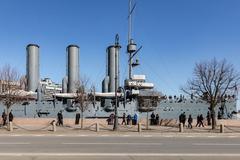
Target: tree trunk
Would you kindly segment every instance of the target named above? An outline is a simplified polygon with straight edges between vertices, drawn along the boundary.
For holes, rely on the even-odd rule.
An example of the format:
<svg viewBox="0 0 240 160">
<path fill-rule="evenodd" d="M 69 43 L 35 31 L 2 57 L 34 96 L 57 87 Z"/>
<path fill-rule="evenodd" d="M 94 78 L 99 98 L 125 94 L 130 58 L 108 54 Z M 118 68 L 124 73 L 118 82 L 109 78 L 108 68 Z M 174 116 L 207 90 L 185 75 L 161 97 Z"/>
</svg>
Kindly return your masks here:
<svg viewBox="0 0 240 160">
<path fill-rule="evenodd" d="M 9 124 L 10 126 L 9 119 L 10 107 L 8 106 L 6 107 L 7 111 L 7 119 L 6 124 L 7 122 L 7 128 L 9 129 L 10 128 Z"/>
<path fill-rule="evenodd" d="M 213 106 L 211 106 L 211 112 L 212 126 L 212 130 L 216 129 L 217 124 L 216 123 L 216 114 Z"/>
<path fill-rule="evenodd" d="M 146 121 L 147 125 L 146 123 L 146 129 L 149 130 L 149 111 L 147 111 L 147 123 Z"/>
<path fill-rule="evenodd" d="M 83 120 L 84 120 L 83 116 L 83 112 L 82 111 L 81 122 L 81 129 L 83 129 Z"/>
</svg>

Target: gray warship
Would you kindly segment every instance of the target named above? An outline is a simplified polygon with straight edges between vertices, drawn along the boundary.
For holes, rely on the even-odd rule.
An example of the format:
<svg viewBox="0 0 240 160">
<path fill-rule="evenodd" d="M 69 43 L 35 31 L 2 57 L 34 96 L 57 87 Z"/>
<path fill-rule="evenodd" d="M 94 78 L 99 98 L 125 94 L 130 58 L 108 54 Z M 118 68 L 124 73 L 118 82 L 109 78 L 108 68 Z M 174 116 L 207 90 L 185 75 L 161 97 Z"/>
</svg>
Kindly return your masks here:
<svg viewBox="0 0 240 160">
<path fill-rule="evenodd" d="M 129 58 L 127 59 L 129 72 L 128 78 L 124 82 L 124 86 L 119 86 L 119 74 L 120 76 L 119 60 L 121 48 L 118 35 L 115 38 L 113 45 L 107 47 L 106 52 L 107 59 L 106 64 L 106 75 L 103 79 L 102 84 L 102 91 L 97 93 L 94 89 L 88 92 L 95 98 L 93 98 L 83 116 L 87 118 L 105 118 L 114 112 L 116 101 L 116 95 L 118 100 L 118 115 L 121 117 L 124 113 L 132 115 L 136 113 L 141 117 L 146 117 L 148 112 L 153 112 L 158 115 L 163 119 L 178 119 L 179 115 L 183 112 L 190 114 L 195 118 L 200 114 L 207 115 L 209 105 L 205 101 L 193 97 L 175 96 L 165 96 L 154 89 L 154 84 L 147 81 L 146 75 L 134 75 L 134 68 L 140 66 L 139 61 L 135 58 L 140 52 L 142 47 L 138 47 L 132 38 L 131 34 L 132 26 L 132 14 L 136 5 L 131 6 L 133 1 L 129 0 L 129 10 L 128 19 L 129 23 L 128 30 L 128 43 L 126 48 Z M 74 118 L 78 109 L 73 102 L 76 97 L 76 83 L 80 81 L 81 74 L 79 72 L 80 63 L 79 63 L 80 49 L 78 45 L 70 45 L 66 48 L 67 60 L 67 72 L 65 77 L 63 77 L 62 84 L 53 83 L 50 78 L 40 79 L 39 45 L 35 44 L 29 44 L 26 48 L 26 75 L 19 84 L 26 94 L 32 96 L 31 100 L 15 104 L 11 108 L 15 117 L 42 118 L 51 118 L 56 117 L 59 111 L 63 111 L 63 117 Z M 237 94 L 233 95 L 227 95 L 224 102 L 217 107 L 216 108 L 216 112 L 221 114 L 224 118 L 231 118 L 232 114 L 237 112 Z M 4 93 L 4 83 L 0 84 L 0 93 Z M 0 101 L 0 113 L 6 108 Z"/>
</svg>

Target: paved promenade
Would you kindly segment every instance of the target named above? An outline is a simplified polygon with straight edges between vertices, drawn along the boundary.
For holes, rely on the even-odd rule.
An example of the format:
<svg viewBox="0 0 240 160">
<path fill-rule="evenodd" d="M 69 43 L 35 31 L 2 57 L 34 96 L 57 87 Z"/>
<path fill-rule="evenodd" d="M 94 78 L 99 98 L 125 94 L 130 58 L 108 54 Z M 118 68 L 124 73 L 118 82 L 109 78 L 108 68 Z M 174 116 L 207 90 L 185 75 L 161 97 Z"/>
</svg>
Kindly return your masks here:
<svg viewBox="0 0 240 160">
<path fill-rule="evenodd" d="M 106 119 L 84 119 L 84 129 L 81 129 L 80 125 L 74 125 L 74 119 L 64 119 L 64 126 L 62 127 L 57 126 L 57 130 L 53 133 L 53 127 L 51 124 L 52 121 L 56 119 L 52 118 L 33 118 L 29 119 L 23 118 L 15 118 L 13 122 L 13 131 L 11 134 L 36 134 L 41 133 L 46 134 L 78 134 L 86 132 L 92 133 L 96 133 L 96 123 L 100 124 L 99 125 L 99 132 L 104 133 L 112 133 L 113 125 L 107 125 Z M 179 123 L 175 120 L 164 120 L 161 126 L 160 125 L 156 126 L 150 126 L 147 130 L 146 122 L 143 120 L 140 121 L 141 125 L 142 133 L 161 134 L 179 134 Z M 220 124 L 224 124 L 224 132 L 230 134 L 240 134 L 240 120 L 223 120 L 217 123 Z M 193 125 L 193 129 L 189 129 L 185 127 L 183 129 L 184 134 L 188 133 L 193 134 L 215 134 L 213 133 L 220 134 L 220 128 L 219 124 L 218 126 L 216 130 L 211 130 L 211 126 L 207 126 L 199 128 Z M 119 134 L 128 133 L 134 133 L 132 134 L 138 133 L 138 126 L 128 125 L 119 125 Z M 0 134 L 10 134 L 6 129 L 6 127 L 2 127 L 0 130 Z M 121 119 L 118 121 L 121 122 Z"/>
</svg>

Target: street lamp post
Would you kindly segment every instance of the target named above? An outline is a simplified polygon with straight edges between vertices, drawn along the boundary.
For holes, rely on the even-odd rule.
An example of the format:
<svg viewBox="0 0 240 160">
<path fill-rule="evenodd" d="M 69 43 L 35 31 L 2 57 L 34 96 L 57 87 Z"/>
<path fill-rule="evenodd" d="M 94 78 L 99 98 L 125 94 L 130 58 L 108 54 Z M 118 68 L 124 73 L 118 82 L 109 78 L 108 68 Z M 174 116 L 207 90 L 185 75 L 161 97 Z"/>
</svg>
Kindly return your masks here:
<svg viewBox="0 0 240 160">
<path fill-rule="evenodd" d="M 117 96 L 118 88 L 118 84 L 119 86 L 118 81 L 119 72 L 119 68 L 118 64 L 119 66 L 118 58 L 119 54 L 119 50 L 121 47 L 119 44 L 119 35 L 117 34 L 115 38 L 115 105 L 114 109 L 115 111 L 114 124 L 113 129 L 114 131 L 118 131 L 118 105 L 119 104 L 118 101 L 118 94 Z"/>
</svg>

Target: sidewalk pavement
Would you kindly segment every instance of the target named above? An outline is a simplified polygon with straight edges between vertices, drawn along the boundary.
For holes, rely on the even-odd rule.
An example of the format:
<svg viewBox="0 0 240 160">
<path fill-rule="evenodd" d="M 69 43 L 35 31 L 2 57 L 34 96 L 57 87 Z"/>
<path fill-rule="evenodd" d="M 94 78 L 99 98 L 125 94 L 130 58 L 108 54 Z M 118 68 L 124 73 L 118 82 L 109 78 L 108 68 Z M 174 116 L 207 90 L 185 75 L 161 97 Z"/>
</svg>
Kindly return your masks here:
<svg viewBox="0 0 240 160">
<path fill-rule="evenodd" d="M 103 125 L 99 126 L 100 131 L 96 133 L 96 128 L 95 124 L 90 127 L 86 125 L 82 130 L 80 126 L 74 126 L 66 125 L 62 127 L 57 126 L 56 132 L 52 131 L 52 125 L 44 126 L 24 125 L 18 126 L 14 125 L 13 128 L 13 132 L 7 131 L 6 127 L 2 127 L 0 130 L 0 135 L 21 136 L 25 135 L 34 136 L 44 136 L 42 135 L 49 136 L 127 136 L 149 136 L 149 137 L 153 136 L 157 136 L 180 137 L 206 137 L 204 136 L 221 137 L 227 136 L 234 137 L 240 137 L 240 127 L 235 130 L 230 132 L 228 129 L 225 129 L 225 133 L 221 133 L 219 128 L 213 131 L 210 126 L 202 128 L 196 128 L 190 129 L 184 128 L 184 132 L 180 133 L 178 127 L 154 126 L 149 126 L 149 130 L 146 130 L 146 126 L 143 126 L 141 134 L 138 130 L 137 126 L 131 126 L 119 125 L 119 131 L 115 132 L 112 130 L 113 126 Z"/>
<path fill-rule="evenodd" d="M 92 119 L 84 119 L 84 129 L 80 129 L 82 128 L 78 125 L 74 125 L 75 119 L 70 119 L 64 118 L 64 127 L 58 127 L 56 132 L 51 131 L 54 129 L 50 123 L 56 118 L 15 118 L 13 122 L 13 132 L 6 131 L 6 127 L 0 128 L 0 135 L 4 134 L 14 135 L 18 134 L 37 135 L 41 134 L 48 135 L 106 135 L 104 134 L 111 135 L 159 135 L 172 135 L 177 136 L 182 135 L 186 136 L 197 135 L 205 136 L 206 135 L 214 135 L 212 136 L 225 135 L 236 136 L 240 135 L 240 120 L 222 120 L 218 121 L 218 124 L 225 124 L 224 133 L 220 133 L 220 129 L 219 125 L 216 130 L 212 130 L 210 126 L 205 126 L 204 128 L 194 127 L 191 129 L 184 128 L 182 133 L 179 132 L 178 122 L 175 120 L 164 120 L 162 124 L 163 126 L 149 126 L 149 130 L 146 130 L 146 119 L 141 119 L 140 122 L 142 124 L 142 132 L 138 134 L 138 125 L 134 126 L 130 125 L 129 126 L 123 125 L 119 125 L 119 132 L 112 132 L 113 126 L 107 125 L 106 119 L 100 119 L 96 118 Z M 99 132 L 96 132 L 96 123 L 100 124 L 99 125 Z"/>
<path fill-rule="evenodd" d="M 39 126 L 48 124 L 54 120 L 56 120 L 56 118 L 14 118 L 14 121 L 16 124 L 27 125 Z M 223 124 L 227 126 L 233 126 L 240 127 L 240 120 L 232 120 L 229 119 L 225 120 L 219 120 L 217 121 L 218 125 Z M 107 123 L 107 119 L 105 118 L 93 118 L 91 119 L 84 119 L 84 124 L 89 125 L 90 125 L 97 122 L 100 124 L 106 125 Z M 163 120 L 162 121 L 161 119 L 163 127 L 165 125 L 174 125 L 178 124 L 178 121 L 173 119 L 165 119 Z M 72 125 L 75 123 L 75 119 L 73 118 L 64 118 L 64 124 L 67 125 Z M 146 124 L 146 118 L 142 118 L 139 122 L 143 124 Z M 193 122 L 193 127 L 195 123 L 196 125 L 196 119 L 194 119 Z M 121 120 L 123 119 L 119 118 L 119 122 L 123 121 Z M 0 124 L 2 124 L 2 119 L 0 119 Z M 205 123 L 206 125 L 206 121 L 205 119 Z"/>
</svg>

